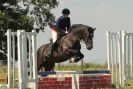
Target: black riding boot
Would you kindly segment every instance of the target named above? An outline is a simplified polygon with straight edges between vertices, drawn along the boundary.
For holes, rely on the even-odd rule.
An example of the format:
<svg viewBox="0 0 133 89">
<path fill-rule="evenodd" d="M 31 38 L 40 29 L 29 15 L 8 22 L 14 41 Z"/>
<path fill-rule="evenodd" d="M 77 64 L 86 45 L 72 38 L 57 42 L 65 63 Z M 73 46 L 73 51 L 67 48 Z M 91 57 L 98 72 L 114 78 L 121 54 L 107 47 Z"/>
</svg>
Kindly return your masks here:
<svg viewBox="0 0 133 89">
<path fill-rule="evenodd" d="M 52 45 L 52 50 L 55 51 L 56 50 L 58 46 L 57 41 Z"/>
<path fill-rule="evenodd" d="M 50 45 L 49 49 L 46 55 L 46 58 L 50 58 L 52 55 L 54 50 L 55 51 L 57 48 L 57 40 L 54 44 L 50 44 Z"/>
</svg>

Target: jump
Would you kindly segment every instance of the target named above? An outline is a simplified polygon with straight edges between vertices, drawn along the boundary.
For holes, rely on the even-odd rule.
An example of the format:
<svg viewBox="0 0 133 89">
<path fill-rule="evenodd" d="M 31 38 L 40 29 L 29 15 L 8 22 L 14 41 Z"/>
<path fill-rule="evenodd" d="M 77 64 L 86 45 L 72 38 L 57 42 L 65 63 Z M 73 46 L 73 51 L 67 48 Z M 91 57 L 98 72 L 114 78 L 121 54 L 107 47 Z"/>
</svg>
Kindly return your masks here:
<svg viewBox="0 0 133 89">
<path fill-rule="evenodd" d="M 93 47 L 93 40 L 95 28 L 90 27 L 86 25 L 79 24 L 75 24 L 71 26 L 68 34 L 64 36 L 59 40 L 57 40 L 59 45 L 55 50 L 52 50 L 52 54 L 50 58 L 46 58 L 46 55 L 50 48 L 52 47 L 50 43 L 49 44 L 45 44 L 40 47 L 37 52 L 37 66 L 38 72 L 43 66 L 46 72 L 47 71 L 51 71 L 54 67 L 56 62 L 57 63 L 58 63 L 66 61 L 72 57 L 74 57 L 74 62 L 77 62 L 85 56 L 80 52 L 81 47 L 80 42 L 82 41 L 86 44 L 86 48 L 89 50 L 91 50 Z"/>
</svg>

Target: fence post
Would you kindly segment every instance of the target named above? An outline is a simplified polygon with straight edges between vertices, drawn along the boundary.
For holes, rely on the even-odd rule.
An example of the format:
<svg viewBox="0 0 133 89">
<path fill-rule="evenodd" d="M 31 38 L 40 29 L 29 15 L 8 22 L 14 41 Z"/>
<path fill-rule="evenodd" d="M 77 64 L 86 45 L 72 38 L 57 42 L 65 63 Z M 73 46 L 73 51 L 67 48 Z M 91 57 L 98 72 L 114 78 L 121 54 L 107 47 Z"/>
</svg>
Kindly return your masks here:
<svg viewBox="0 0 133 89">
<path fill-rule="evenodd" d="M 112 69 L 109 67 L 111 66 L 110 63 L 111 65 L 110 60 L 111 60 L 110 55 L 110 34 L 111 36 L 110 31 L 106 31 L 106 34 L 107 38 L 106 36 L 107 40 L 106 38 L 107 42 L 107 58 L 108 66 L 108 70 Z"/>
<path fill-rule="evenodd" d="M 125 31 L 121 31 L 121 42 L 122 46 L 121 44 L 122 49 L 121 47 L 122 51 L 121 49 L 122 54 L 121 52 L 122 58 L 122 74 L 121 72 L 122 77 L 122 81 L 121 84 L 122 82 L 121 86 L 124 87 L 125 83 L 125 71 L 126 73 L 125 69 L 126 70 L 125 57 L 125 48 L 126 50 L 125 42 L 126 38 L 125 37 Z"/>
<path fill-rule="evenodd" d="M 7 45 L 8 45 L 7 49 L 8 63 L 8 88 L 11 88 L 11 79 L 12 81 L 11 77 L 12 79 L 11 67 L 12 67 L 11 64 L 11 30 L 7 30 Z"/>
<path fill-rule="evenodd" d="M 33 54 L 32 52 L 33 58 L 33 78 L 35 82 L 34 83 L 34 88 L 37 89 L 38 88 L 37 75 L 37 63 L 36 65 L 37 61 L 36 50 L 36 34 L 32 35 L 32 48 Z M 31 31 L 35 33 L 35 30 L 33 30 Z"/>
<path fill-rule="evenodd" d="M 106 32 L 107 40 L 107 55 L 108 65 L 108 69 L 111 70 L 112 82 L 113 84 L 117 83 L 115 84 L 119 84 L 119 86 L 123 86 L 121 87 L 125 86 L 125 81 L 126 75 L 125 77 L 126 72 L 125 74 L 126 70 L 126 35 L 125 37 L 126 33 L 125 31 L 121 31 L 117 33 L 110 33 L 110 31 L 108 31 Z M 118 72 L 118 73 L 116 72 L 117 70 Z M 118 76 L 119 74 L 119 78 Z"/>
<path fill-rule="evenodd" d="M 23 79 L 24 77 L 23 71 L 24 72 L 22 68 L 23 68 L 22 64 L 23 66 L 22 59 L 22 45 L 21 32 L 19 29 L 17 32 L 17 36 L 18 40 L 17 38 L 18 44 L 18 71 L 19 85 L 19 89 L 25 89 L 26 86 L 25 85 L 23 80 L 25 79 Z"/>
<path fill-rule="evenodd" d="M 18 77 L 19 83 L 18 85 L 19 89 L 26 89 L 27 87 L 27 83 L 34 82 L 34 86 L 30 86 L 33 87 L 35 88 L 33 89 L 37 89 L 38 88 L 37 71 L 37 66 L 36 62 L 37 64 L 36 47 L 36 38 L 37 32 L 36 34 L 35 30 L 31 32 L 27 32 L 19 30 L 17 31 L 17 35 L 16 32 L 11 32 L 11 30 L 7 30 L 7 48 L 8 64 L 8 83 L 7 87 L 10 88 L 14 88 L 15 86 L 15 76 L 14 78 L 15 74 L 14 72 L 15 64 L 15 42 L 16 42 L 15 40 L 15 36 L 17 36 L 17 48 L 18 64 Z M 28 78 L 28 70 L 27 72 L 28 66 L 27 64 L 28 58 L 31 63 L 30 64 L 30 75 Z M 27 43 L 29 40 L 29 54 L 28 54 L 27 50 L 28 51 Z"/>
</svg>

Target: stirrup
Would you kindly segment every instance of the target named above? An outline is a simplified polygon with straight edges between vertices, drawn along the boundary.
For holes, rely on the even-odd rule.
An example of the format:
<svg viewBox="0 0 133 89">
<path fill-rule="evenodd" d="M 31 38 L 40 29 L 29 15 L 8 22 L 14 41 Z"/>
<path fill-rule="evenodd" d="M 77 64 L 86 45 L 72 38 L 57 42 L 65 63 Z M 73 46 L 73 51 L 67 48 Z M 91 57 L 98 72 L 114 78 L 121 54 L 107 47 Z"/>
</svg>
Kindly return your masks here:
<svg viewBox="0 0 133 89">
<path fill-rule="evenodd" d="M 47 57 L 51 56 L 51 52 L 50 52 L 46 54 Z"/>
<path fill-rule="evenodd" d="M 49 50 L 48 52 L 45 56 L 46 58 L 50 58 L 52 54 L 51 50 L 50 52 Z"/>
</svg>

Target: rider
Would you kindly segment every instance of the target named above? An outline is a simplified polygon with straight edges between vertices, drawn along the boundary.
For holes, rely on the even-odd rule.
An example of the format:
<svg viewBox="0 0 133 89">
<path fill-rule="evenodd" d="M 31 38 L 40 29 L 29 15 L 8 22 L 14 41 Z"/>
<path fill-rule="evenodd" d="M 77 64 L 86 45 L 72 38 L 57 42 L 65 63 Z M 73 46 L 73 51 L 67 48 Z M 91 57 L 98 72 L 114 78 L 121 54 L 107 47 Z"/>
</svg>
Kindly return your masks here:
<svg viewBox="0 0 133 89">
<path fill-rule="evenodd" d="M 52 28 L 52 32 L 53 44 L 54 42 L 52 49 L 48 52 L 51 52 L 51 50 L 55 50 L 57 46 L 57 40 L 58 40 L 62 37 L 67 34 L 69 29 L 71 25 L 71 21 L 69 16 L 70 12 L 70 10 L 66 8 L 65 7 L 62 11 L 62 16 L 59 17 L 54 25 L 51 23 L 49 23 L 50 27 L 54 27 Z M 56 29 L 55 27 L 56 25 Z M 48 54 L 49 56 L 49 53 Z"/>
<path fill-rule="evenodd" d="M 61 16 L 57 19 L 56 24 L 58 31 L 57 39 L 59 39 L 63 36 L 67 34 L 67 32 L 71 25 L 70 17 L 68 17 L 70 13 L 70 10 L 66 8 L 62 10 L 62 16 Z"/>
</svg>

